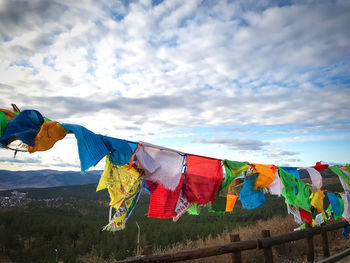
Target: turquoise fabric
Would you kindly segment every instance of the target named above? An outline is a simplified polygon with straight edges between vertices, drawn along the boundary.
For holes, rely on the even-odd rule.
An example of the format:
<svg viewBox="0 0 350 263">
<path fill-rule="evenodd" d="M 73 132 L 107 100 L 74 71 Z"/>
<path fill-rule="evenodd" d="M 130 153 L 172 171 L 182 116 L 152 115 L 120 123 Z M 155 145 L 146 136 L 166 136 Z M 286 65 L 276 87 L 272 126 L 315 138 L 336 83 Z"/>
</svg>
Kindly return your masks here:
<svg viewBox="0 0 350 263">
<path fill-rule="evenodd" d="M 339 199 L 337 195 L 338 194 L 332 193 L 327 192 L 327 196 L 329 200 L 331 207 L 332 211 L 334 212 L 334 216 L 336 217 L 340 217 L 342 214 L 341 207 L 341 203 L 340 205 Z"/>
<path fill-rule="evenodd" d="M 106 146 L 102 135 L 96 134 L 82 126 L 73 124 L 62 124 L 63 127 L 68 130 L 74 134 L 77 140 L 78 147 L 78 151 L 81 165 L 81 170 L 83 173 L 91 167 L 96 165 L 101 159 L 109 153 L 109 149 Z"/>
<path fill-rule="evenodd" d="M 123 165 L 129 163 L 131 158 L 133 154 L 136 150 L 138 146 L 138 142 L 131 142 L 120 139 L 104 136 L 103 138 L 104 142 L 111 154 L 111 162 L 116 165 Z M 136 157 L 135 155 L 135 159 L 136 161 Z"/>
<path fill-rule="evenodd" d="M 300 180 L 300 176 L 298 171 L 296 167 L 279 167 L 281 168 L 285 171 L 290 174 L 293 174 L 296 179 Z"/>
<path fill-rule="evenodd" d="M 68 130 L 74 134 L 77 140 L 79 156 L 81 164 L 81 169 L 83 173 L 91 167 L 96 165 L 103 157 L 110 153 L 112 163 L 118 165 L 123 165 L 129 163 L 132 155 L 135 151 L 139 143 L 133 142 L 128 142 L 124 140 L 119 139 L 100 135 L 94 133 L 82 126 L 73 124 L 62 124 L 63 127 Z"/>
<path fill-rule="evenodd" d="M 16 137 L 26 144 L 35 147 L 35 138 L 40 130 L 41 126 L 44 122 L 43 116 L 38 111 L 34 110 L 24 110 L 11 120 L 9 122 L 4 130 L 0 139 L 0 145 L 5 148 L 10 142 L 12 138 Z"/>
<path fill-rule="evenodd" d="M 266 201 L 264 194 L 262 189 L 258 190 L 254 190 L 254 186 L 257 175 L 253 175 L 245 178 L 245 182 L 243 187 L 240 193 L 239 197 L 241 201 L 243 208 L 248 209 L 254 209 L 259 207 L 265 203 Z"/>
</svg>

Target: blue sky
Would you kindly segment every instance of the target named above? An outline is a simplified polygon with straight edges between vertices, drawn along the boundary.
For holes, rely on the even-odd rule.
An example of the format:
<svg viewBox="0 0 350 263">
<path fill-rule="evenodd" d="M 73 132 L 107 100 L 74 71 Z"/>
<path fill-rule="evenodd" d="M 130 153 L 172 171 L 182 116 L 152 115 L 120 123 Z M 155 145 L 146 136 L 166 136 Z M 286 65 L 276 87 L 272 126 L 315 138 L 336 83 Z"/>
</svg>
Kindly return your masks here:
<svg viewBox="0 0 350 263">
<path fill-rule="evenodd" d="M 234 160 L 290 166 L 313 166 L 318 160 L 333 164 L 348 163 L 350 158 L 350 37 L 350 1 L 177 1 L 108 1 L 5 1 L 0 2 L 0 106 L 7 109 L 14 102 L 21 109 L 37 109 L 47 117 L 63 123 L 80 124 L 96 133 L 136 141 L 140 140 L 177 149 L 184 152 Z M 14 160 L 12 151 L 0 150 L 0 169 L 22 170 L 39 169 L 79 170 L 79 161 L 75 137 L 69 135 L 48 152 L 29 154 L 20 152 Z M 94 169 L 103 169 L 103 161 Z"/>
</svg>

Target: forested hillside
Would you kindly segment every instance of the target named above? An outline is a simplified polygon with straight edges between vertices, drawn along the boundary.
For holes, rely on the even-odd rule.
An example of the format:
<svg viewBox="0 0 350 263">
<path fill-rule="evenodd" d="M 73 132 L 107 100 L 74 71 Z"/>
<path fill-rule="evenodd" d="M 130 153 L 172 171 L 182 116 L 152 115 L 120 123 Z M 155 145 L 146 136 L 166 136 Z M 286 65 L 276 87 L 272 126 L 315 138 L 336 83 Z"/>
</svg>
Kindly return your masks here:
<svg viewBox="0 0 350 263">
<path fill-rule="evenodd" d="M 83 185 L 97 183 L 99 180 L 102 171 L 93 170 L 88 172 L 84 174 L 78 171 L 64 171 L 50 170 L 46 169 L 44 170 L 22 171 L 18 171 L 0 170 L 0 190 L 14 189 L 35 187 L 36 188 L 44 188 L 61 186 L 74 185 Z"/>
<path fill-rule="evenodd" d="M 148 206 L 149 198 L 148 194 L 143 194 L 126 226 L 126 230 L 113 233 L 100 231 L 108 220 L 108 194 L 104 191 L 95 193 L 96 185 L 60 187 L 43 189 L 22 189 L 32 201 L 25 206 L 9 207 L 2 207 L 0 211 L 0 260 L 10 259 L 14 262 L 54 262 L 57 248 L 57 258 L 66 262 L 76 262 L 83 255 L 97 256 L 106 259 L 112 258 L 119 259 L 135 255 L 137 243 L 137 227 L 135 221 L 141 226 L 141 245 L 151 244 L 157 247 L 164 247 L 172 244 L 219 234 L 226 230 L 230 230 L 239 225 L 253 224 L 256 220 L 269 218 L 278 215 L 287 215 L 284 201 L 280 198 L 267 195 L 267 203 L 261 208 L 254 210 L 243 210 L 238 203 L 232 214 L 213 214 L 208 212 L 206 208 L 202 208 L 200 216 L 183 215 L 176 224 L 170 220 L 149 218 L 145 216 Z M 48 198 L 58 199 L 56 201 L 40 201 Z M 2 191 L 1 195 L 6 196 L 10 191 Z"/>
</svg>

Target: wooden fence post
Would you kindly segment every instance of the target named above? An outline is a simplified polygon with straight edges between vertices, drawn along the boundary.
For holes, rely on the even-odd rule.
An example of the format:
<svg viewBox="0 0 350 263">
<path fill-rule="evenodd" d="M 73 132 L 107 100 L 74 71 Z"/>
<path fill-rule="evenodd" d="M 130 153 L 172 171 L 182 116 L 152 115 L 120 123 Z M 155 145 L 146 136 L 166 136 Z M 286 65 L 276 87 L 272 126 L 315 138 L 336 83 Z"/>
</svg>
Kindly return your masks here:
<svg viewBox="0 0 350 263">
<path fill-rule="evenodd" d="M 314 262 L 314 248 L 313 235 L 309 235 L 306 239 L 307 243 L 307 261 L 310 263 L 310 262 Z M 307 222 L 306 224 L 306 228 L 311 228 L 311 227 Z"/>
<path fill-rule="evenodd" d="M 241 263 L 242 261 L 241 251 L 237 251 L 232 253 L 232 263 Z M 240 241 L 240 237 L 239 234 L 230 234 L 230 241 L 233 242 L 238 242 Z"/>
<path fill-rule="evenodd" d="M 272 247 L 270 246 L 263 249 L 265 250 L 263 251 L 264 255 L 264 262 L 267 263 L 273 263 L 273 258 Z M 270 237 L 270 230 L 262 230 L 262 235 L 264 238 L 269 237 Z"/>
<path fill-rule="evenodd" d="M 150 245 L 148 246 L 144 246 L 142 249 L 142 255 L 149 256 L 147 255 L 152 255 L 152 246 Z"/>
<path fill-rule="evenodd" d="M 330 253 L 328 241 L 327 231 L 324 230 L 322 226 L 321 234 L 323 253 L 323 257 L 326 258 L 330 256 Z"/>
<path fill-rule="evenodd" d="M 313 235 L 325 235 L 322 231 L 327 232 L 336 230 L 346 226 L 346 222 L 339 222 L 333 224 L 325 225 L 321 227 L 316 227 L 312 228 L 308 225 L 306 229 L 268 237 L 270 235 L 263 232 L 264 238 L 254 240 L 240 241 L 239 235 L 230 235 L 230 243 L 217 246 L 212 246 L 204 248 L 199 248 L 166 254 L 156 255 L 152 255 L 152 246 L 143 247 L 142 252 L 142 257 L 129 258 L 118 262 L 128 263 L 145 262 L 173 262 L 197 259 L 231 253 L 233 263 L 242 262 L 241 251 L 256 249 L 266 249 L 266 254 L 273 246 L 300 240 L 305 239 L 308 250 L 307 251 L 307 256 L 308 262 L 314 262 L 314 246 Z M 324 251 L 328 250 L 328 238 L 325 243 L 325 247 Z M 346 255 L 350 254 L 350 249 L 346 251 Z M 272 259 L 273 253 L 272 256 L 267 258 L 266 260 Z"/>
</svg>

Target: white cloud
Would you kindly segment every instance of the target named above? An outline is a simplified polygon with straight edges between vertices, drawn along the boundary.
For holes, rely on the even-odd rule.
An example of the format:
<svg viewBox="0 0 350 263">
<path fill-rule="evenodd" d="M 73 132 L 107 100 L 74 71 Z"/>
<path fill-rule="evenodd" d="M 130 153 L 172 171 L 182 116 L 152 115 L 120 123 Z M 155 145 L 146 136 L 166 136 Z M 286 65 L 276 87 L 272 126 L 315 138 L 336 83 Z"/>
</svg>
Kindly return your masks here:
<svg viewBox="0 0 350 263">
<path fill-rule="evenodd" d="M 59 2 L 29 1 L 3 1 L 0 6 L 0 88 L 0 101 L 4 107 L 14 102 L 21 108 L 36 108 L 46 116 L 62 122 L 71 122 L 85 125 L 95 132 L 135 139 L 142 138 L 155 138 L 159 132 L 196 127 L 262 126 L 264 133 L 307 133 L 338 128 L 348 129 L 350 109 L 348 101 L 350 94 L 349 83 L 350 31 L 348 31 L 350 7 L 347 1 L 298 1 L 286 6 L 279 6 L 273 1 L 236 1 L 229 3 L 222 1 L 214 5 L 197 1 L 164 1 L 154 7 L 150 0 L 128 3 L 124 1 L 87 1 L 81 2 L 63 1 Z M 303 139 L 297 138 L 270 140 L 272 144 L 291 143 Z M 211 139 L 203 138 L 203 142 L 208 143 Z M 257 137 L 256 141 L 266 141 Z"/>
<path fill-rule="evenodd" d="M 215 144 L 225 146 L 237 151 L 260 151 L 264 148 L 261 147 L 268 145 L 268 143 L 257 140 L 248 139 L 236 138 L 215 137 L 214 138 L 208 139 L 200 138 L 193 141 L 194 142 L 198 142 L 208 144 Z"/>
<path fill-rule="evenodd" d="M 270 140 L 269 142 L 271 145 L 288 144 L 296 143 L 313 142 L 325 141 L 340 140 L 349 140 L 350 136 L 350 133 L 346 132 L 348 133 L 342 133 L 326 135 L 303 135 L 299 136 L 287 137 L 275 139 Z"/>
<path fill-rule="evenodd" d="M 274 158 L 278 158 L 286 156 L 293 156 L 299 154 L 296 152 L 290 151 L 286 151 L 279 149 L 273 148 L 267 149 L 267 151 L 269 156 Z"/>
</svg>

